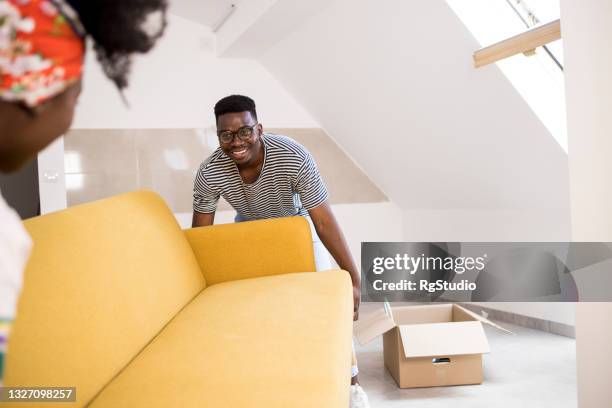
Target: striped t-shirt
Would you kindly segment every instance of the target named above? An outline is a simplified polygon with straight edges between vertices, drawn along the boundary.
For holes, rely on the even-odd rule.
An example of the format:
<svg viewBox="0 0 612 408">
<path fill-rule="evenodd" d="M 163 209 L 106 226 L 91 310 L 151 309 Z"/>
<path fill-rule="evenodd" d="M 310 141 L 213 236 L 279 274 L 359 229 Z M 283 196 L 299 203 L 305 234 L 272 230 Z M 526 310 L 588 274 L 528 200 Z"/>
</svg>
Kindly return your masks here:
<svg viewBox="0 0 612 408">
<path fill-rule="evenodd" d="M 302 145 L 285 136 L 264 133 L 262 137 L 264 152 L 264 161 L 261 172 L 257 180 L 251 184 L 244 183 L 234 162 L 219 147 L 201 165 L 196 176 L 194 185 L 193 210 L 200 213 L 214 213 L 219 197 L 223 197 L 238 213 L 239 217 L 246 220 L 252 220 L 300 215 L 304 216 L 308 215 L 307 211 L 316 207 L 328 199 L 328 194 L 313 157 Z"/>
</svg>

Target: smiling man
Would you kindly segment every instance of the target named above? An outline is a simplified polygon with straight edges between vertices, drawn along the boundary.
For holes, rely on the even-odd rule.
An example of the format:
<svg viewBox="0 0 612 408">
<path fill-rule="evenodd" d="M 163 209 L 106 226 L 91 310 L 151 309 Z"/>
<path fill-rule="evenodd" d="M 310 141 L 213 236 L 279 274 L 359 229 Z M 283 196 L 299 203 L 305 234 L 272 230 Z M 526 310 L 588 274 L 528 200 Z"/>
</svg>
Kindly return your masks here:
<svg viewBox="0 0 612 408">
<path fill-rule="evenodd" d="M 221 196 L 235 209 L 237 222 L 288 216 L 304 216 L 311 225 L 317 270 L 331 269 L 328 250 L 339 266 L 350 274 L 353 283 L 354 321 L 358 318 L 360 298 L 360 277 L 345 240 L 328 202 L 328 193 L 312 156 L 304 147 L 288 137 L 264 133 L 262 125 L 258 122 L 255 103 L 251 98 L 240 95 L 232 95 L 218 101 L 214 109 L 220 147 L 201 164 L 194 183 L 193 227 L 213 225 L 217 202 Z M 356 361 L 352 371 L 351 407 L 367 407 L 367 398 L 358 383 Z"/>
</svg>

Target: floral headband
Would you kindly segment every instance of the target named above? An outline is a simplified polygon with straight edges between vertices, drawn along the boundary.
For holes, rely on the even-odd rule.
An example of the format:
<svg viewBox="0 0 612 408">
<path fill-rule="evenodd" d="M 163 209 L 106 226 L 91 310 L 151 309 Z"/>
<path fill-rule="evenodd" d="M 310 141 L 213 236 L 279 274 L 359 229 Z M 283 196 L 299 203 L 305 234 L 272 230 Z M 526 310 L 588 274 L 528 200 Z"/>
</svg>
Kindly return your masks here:
<svg viewBox="0 0 612 408">
<path fill-rule="evenodd" d="M 82 74 L 85 46 L 84 38 L 85 32 L 75 11 L 64 0 L 0 0 L 0 100 L 21 103 L 28 107 L 35 107 L 61 93 L 74 82 L 81 78 Z"/>
</svg>

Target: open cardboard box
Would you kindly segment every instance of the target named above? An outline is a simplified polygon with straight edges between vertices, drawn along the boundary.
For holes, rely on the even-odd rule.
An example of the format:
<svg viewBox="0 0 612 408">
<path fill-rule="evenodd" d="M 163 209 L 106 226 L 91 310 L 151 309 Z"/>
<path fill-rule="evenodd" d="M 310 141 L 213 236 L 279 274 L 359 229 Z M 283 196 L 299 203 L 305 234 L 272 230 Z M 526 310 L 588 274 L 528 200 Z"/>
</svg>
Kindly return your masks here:
<svg viewBox="0 0 612 408">
<path fill-rule="evenodd" d="M 385 302 L 384 308 L 360 318 L 355 325 L 355 335 L 360 343 L 364 345 L 382 334 L 385 365 L 400 388 L 407 388 L 475 384 L 483 383 L 482 354 L 491 351 L 482 324 L 487 324 L 503 331 L 510 332 L 481 316 L 455 304 L 445 304 L 393 307 Z"/>
</svg>

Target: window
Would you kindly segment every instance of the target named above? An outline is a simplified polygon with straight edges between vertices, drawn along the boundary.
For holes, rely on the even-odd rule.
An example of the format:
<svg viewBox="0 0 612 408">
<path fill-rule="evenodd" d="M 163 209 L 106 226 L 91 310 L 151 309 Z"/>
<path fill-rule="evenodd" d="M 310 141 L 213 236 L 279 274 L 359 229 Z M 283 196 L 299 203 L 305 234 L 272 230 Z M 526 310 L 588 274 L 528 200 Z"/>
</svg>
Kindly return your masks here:
<svg viewBox="0 0 612 408">
<path fill-rule="evenodd" d="M 567 152 L 567 143 L 562 40 L 558 40 L 536 49 L 534 55 L 528 56 L 521 54 L 496 62 L 498 66 L 562 148 Z M 516 35 L 538 25 L 559 19 L 560 13 L 559 0 L 446 0 L 449 5 L 474 36 L 481 46 L 484 47 Z"/>
</svg>

